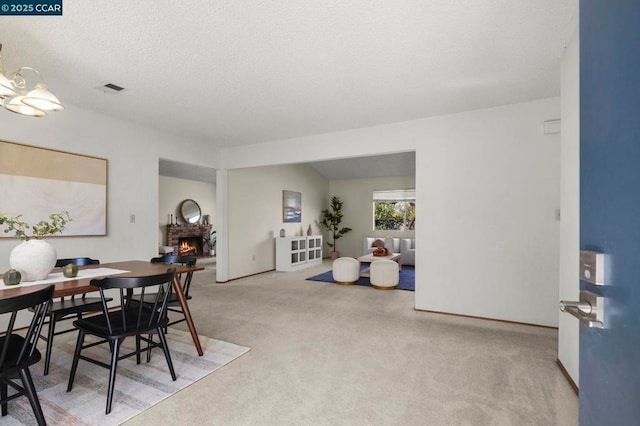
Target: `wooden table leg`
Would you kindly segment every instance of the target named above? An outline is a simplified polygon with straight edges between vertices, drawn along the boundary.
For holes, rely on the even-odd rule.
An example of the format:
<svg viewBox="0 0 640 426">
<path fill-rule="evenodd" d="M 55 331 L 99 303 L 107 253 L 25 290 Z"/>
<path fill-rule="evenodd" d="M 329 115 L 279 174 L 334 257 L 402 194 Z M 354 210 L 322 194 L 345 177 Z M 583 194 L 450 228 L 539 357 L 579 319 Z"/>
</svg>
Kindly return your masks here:
<svg viewBox="0 0 640 426">
<path fill-rule="evenodd" d="M 173 281 L 173 287 L 181 307 L 186 320 L 187 325 L 195 345 L 198 355 L 201 356 L 203 355 L 203 350 L 191 316 L 187 301 L 183 291 L 181 283 L 178 275 L 176 275 Z"/>
</svg>

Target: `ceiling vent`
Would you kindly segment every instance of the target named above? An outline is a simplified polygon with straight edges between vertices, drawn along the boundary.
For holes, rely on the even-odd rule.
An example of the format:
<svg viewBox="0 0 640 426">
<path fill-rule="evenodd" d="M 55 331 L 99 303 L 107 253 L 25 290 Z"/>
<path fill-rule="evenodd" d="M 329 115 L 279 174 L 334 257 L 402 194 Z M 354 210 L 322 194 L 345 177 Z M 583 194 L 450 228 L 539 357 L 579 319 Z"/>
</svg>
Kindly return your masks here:
<svg viewBox="0 0 640 426">
<path fill-rule="evenodd" d="M 115 84 L 111 83 L 108 83 L 101 87 L 105 93 L 118 93 L 124 90 L 124 88 Z"/>
</svg>

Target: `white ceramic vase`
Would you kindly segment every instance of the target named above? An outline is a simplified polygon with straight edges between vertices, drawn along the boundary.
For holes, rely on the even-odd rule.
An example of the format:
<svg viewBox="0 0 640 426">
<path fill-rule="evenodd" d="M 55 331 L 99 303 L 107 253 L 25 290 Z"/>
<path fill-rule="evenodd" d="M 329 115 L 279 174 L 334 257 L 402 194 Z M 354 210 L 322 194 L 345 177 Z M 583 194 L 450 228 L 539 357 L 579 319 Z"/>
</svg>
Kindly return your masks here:
<svg viewBox="0 0 640 426">
<path fill-rule="evenodd" d="M 57 253 L 54 247 L 46 241 L 42 240 L 32 239 L 21 243 L 11 251 L 9 261 L 12 269 L 17 269 L 22 273 L 22 282 L 35 281 L 45 279 L 55 266 L 57 258 Z"/>
</svg>

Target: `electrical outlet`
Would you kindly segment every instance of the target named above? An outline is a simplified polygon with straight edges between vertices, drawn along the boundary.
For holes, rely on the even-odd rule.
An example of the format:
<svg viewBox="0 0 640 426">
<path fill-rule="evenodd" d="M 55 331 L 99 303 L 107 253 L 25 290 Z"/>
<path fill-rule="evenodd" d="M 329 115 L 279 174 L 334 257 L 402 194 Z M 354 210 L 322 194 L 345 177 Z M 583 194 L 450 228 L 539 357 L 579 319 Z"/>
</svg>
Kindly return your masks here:
<svg viewBox="0 0 640 426">
<path fill-rule="evenodd" d="M 253 255 L 252 258 L 253 261 L 257 260 L 256 259 L 255 255 Z"/>
<path fill-rule="evenodd" d="M 130 214 L 130 223 L 135 223 L 136 221 L 135 214 Z"/>
</svg>

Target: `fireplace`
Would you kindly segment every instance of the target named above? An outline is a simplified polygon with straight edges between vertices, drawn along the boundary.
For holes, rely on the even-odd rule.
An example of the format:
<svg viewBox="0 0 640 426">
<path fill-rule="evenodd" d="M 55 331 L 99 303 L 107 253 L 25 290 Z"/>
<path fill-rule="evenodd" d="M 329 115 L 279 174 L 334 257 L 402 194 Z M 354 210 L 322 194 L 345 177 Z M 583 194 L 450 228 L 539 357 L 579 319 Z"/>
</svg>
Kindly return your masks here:
<svg viewBox="0 0 640 426">
<path fill-rule="evenodd" d="M 210 225 L 188 224 L 181 225 L 167 225 L 167 245 L 174 248 L 174 254 L 182 255 L 197 256 L 205 255 L 204 244 L 204 237 L 210 235 L 212 226 Z"/>
<path fill-rule="evenodd" d="M 178 239 L 178 254 L 185 256 L 196 256 L 204 254 L 202 249 L 203 243 L 203 237 L 184 237 Z"/>
</svg>

